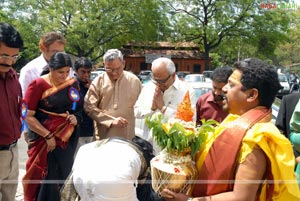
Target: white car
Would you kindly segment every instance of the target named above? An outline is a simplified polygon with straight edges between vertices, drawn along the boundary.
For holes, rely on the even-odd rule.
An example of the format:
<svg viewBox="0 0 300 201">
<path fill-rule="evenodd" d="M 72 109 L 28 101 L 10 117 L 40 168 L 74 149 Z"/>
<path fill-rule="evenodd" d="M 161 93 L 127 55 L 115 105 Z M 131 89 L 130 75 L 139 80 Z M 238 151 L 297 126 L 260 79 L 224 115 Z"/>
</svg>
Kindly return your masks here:
<svg viewBox="0 0 300 201">
<path fill-rule="evenodd" d="M 204 72 L 203 70 L 203 74 L 206 78 L 210 78 L 210 80 L 213 72 L 214 71 L 206 70 Z"/>
<path fill-rule="evenodd" d="M 184 81 L 185 82 L 189 85 L 195 90 L 195 94 L 197 99 L 202 95 L 212 90 L 212 82 L 210 78 L 206 78 L 203 74 L 190 74 L 185 76 Z"/>
<path fill-rule="evenodd" d="M 281 85 L 282 87 L 283 88 L 278 91 L 278 95 L 277 96 L 281 97 L 290 93 L 290 87 L 287 76 L 286 75 L 282 73 L 278 73 L 278 77 Z"/>
<path fill-rule="evenodd" d="M 92 71 L 90 77 L 91 80 L 93 80 L 99 75 L 105 72 L 106 71 L 102 68 L 95 71 Z"/>
<path fill-rule="evenodd" d="M 196 88 L 192 88 L 195 90 L 195 94 L 197 101 L 199 98 L 199 97 L 206 93 L 210 92 L 211 90 L 212 92 L 212 87 L 200 87 Z"/>
<path fill-rule="evenodd" d="M 146 83 L 151 79 L 152 75 L 152 71 L 150 70 L 141 70 L 138 76 L 142 83 Z"/>
<path fill-rule="evenodd" d="M 207 82 L 206 80 L 207 78 L 202 74 L 190 74 L 185 76 L 184 81 L 185 82 L 189 85 L 194 88 L 199 88 L 203 87 L 208 88 L 212 88 L 212 84 L 211 82 Z"/>
</svg>

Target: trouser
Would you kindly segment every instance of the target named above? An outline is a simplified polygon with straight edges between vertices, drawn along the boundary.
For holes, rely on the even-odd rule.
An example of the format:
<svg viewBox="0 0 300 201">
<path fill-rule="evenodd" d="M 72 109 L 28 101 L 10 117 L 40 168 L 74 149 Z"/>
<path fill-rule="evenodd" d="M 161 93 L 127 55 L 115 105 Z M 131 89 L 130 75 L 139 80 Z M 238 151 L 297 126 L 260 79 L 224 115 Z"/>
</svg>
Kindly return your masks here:
<svg viewBox="0 0 300 201">
<path fill-rule="evenodd" d="M 15 199 L 18 184 L 19 168 L 18 155 L 18 151 L 17 144 L 16 146 L 12 148 L 9 150 L 1 150 L 0 153 L 0 201 L 14 201 Z"/>
</svg>

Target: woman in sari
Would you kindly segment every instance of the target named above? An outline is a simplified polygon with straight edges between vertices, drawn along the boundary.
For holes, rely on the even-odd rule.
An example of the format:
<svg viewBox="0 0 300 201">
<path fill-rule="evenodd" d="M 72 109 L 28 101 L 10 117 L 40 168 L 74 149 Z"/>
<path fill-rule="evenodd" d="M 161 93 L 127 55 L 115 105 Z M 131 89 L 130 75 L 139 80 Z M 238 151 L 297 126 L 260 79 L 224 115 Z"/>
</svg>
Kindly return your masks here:
<svg viewBox="0 0 300 201">
<path fill-rule="evenodd" d="M 52 56 L 49 62 L 49 73 L 42 76 L 31 82 L 25 94 L 25 101 L 28 105 L 28 111 L 26 119 L 29 126 L 29 142 L 28 159 L 26 165 L 26 173 L 23 179 L 24 197 L 25 201 L 43 200 L 44 201 L 49 200 L 53 201 L 60 200 L 60 188 L 70 172 L 73 164 L 74 152 L 76 148 L 78 137 L 76 126 L 80 122 L 82 105 L 76 104 L 79 100 L 79 88 L 78 84 L 74 78 L 67 78 L 72 64 L 70 57 L 65 52 L 58 52 Z"/>
</svg>

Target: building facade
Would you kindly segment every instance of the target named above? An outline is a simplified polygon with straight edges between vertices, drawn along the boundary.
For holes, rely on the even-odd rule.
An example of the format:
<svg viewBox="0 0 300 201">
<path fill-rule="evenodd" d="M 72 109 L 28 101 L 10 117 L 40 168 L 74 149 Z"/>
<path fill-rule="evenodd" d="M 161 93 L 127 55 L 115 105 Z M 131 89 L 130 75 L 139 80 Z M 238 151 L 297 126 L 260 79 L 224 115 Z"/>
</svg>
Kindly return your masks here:
<svg viewBox="0 0 300 201">
<path fill-rule="evenodd" d="M 153 60 L 159 57 L 167 57 L 171 59 L 175 63 L 176 67 L 176 71 L 187 71 L 191 73 L 201 73 L 205 70 L 204 58 L 202 53 L 196 45 L 192 43 L 180 43 L 158 42 L 142 44 L 133 44 L 133 43 L 123 46 L 122 51 L 124 54 L 124 58 L 126 62 L 126 70 L 131 71 L 137 75 L 141 70 L 151 70 L 151 64 Z"/>
</svg>

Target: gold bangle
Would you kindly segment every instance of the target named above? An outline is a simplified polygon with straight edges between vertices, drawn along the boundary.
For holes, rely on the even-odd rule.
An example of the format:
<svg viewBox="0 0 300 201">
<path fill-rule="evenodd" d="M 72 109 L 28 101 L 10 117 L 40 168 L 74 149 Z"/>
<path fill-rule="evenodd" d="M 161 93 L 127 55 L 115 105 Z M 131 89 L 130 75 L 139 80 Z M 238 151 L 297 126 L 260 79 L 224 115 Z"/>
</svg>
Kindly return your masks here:
<svg viewBox="0 0 300 201">
<path fill-rule="evenodd" d="M 45 136 L 44 137 L 45 140 L 48 140 L 52 138 L 53 136 L 54 138 L 54 133 L 50 132 L 48 132 L 50 133 Z"/>
<path fill-rule="evenodd" d="M 162 114 L 163 113 L 166 111 L 167 107 L 165 106 L 163 106 L 161 110 Z"/>
</svg>

